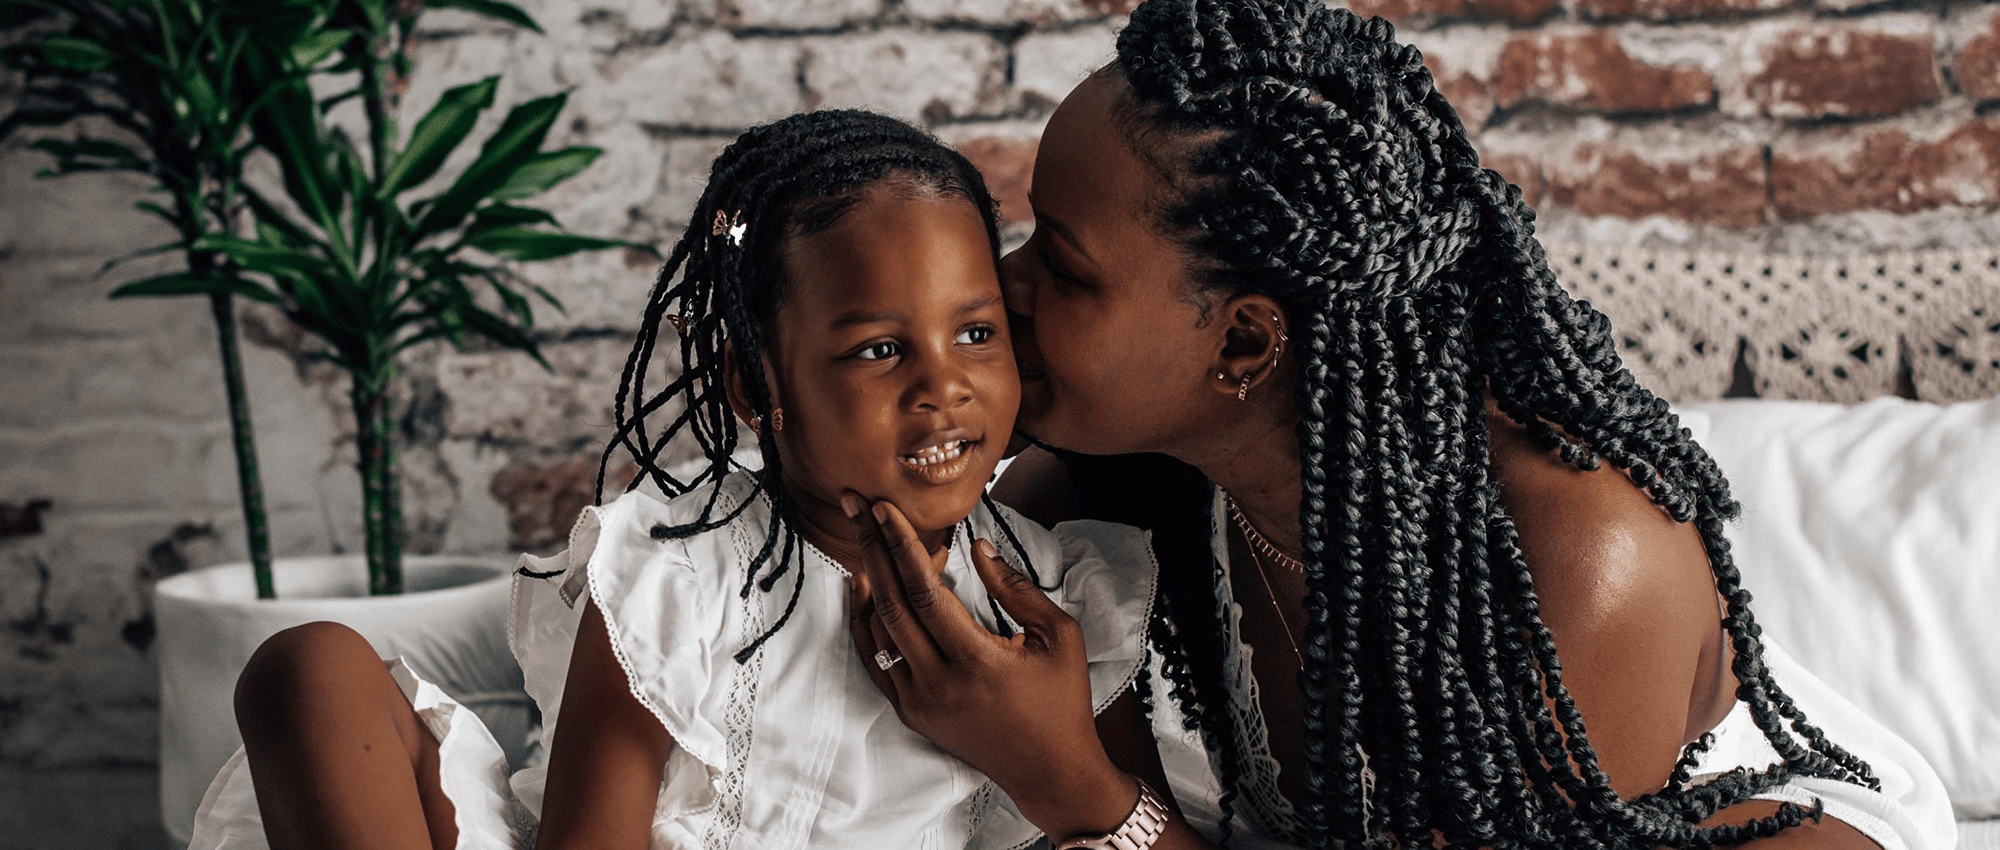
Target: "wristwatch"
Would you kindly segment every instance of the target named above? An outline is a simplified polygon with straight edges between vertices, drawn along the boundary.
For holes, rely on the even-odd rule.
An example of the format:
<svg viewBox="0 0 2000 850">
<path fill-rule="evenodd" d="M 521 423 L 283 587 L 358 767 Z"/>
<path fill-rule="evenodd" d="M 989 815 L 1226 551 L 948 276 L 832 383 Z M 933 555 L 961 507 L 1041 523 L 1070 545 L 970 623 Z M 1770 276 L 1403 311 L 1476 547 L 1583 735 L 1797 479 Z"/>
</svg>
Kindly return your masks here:
<svg viewBox="0 0 2000 850">
<path fill-rule="evenodd" d="M 1132 811 L 1120 825 L 1110 833 L 1099 836 L 1071 839 L 1057 845 L 1057 850 L 1148 850 L 1164 832 L 1170 814 L 1146 782 L 1133 777 L 1138 789 L 1138 798 Z"/>
</svg>

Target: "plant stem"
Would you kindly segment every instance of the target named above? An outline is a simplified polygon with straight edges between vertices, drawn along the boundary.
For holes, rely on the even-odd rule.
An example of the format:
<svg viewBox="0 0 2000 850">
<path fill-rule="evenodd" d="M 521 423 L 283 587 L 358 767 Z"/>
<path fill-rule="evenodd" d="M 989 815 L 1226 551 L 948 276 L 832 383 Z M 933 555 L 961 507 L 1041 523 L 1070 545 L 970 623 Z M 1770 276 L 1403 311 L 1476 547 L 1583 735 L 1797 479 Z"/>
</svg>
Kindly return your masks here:
<svg viewBox="0 0 2000 850">
<path fill-rule="evenodd" d="M 259 599 L 276 598 L 272 566 L 268 524 L 249 408 L 240 344 L 235 326 L 232 295 L 225 292 L 210 293 L 210 302 L 217 331 L 229 410 L 241 502 L 245 520 L 249 554 Z"/>
<path fill-rule="evenodd" d="M 391 442 L 392 436 L 386 411 L 389 402 L 386 384 L 371 370 L 355 373 L 352 400 L 357 426 L 358 469 L 362 477 L 364 504 L 364 530 L 370 595 L 395 595 L 402 591 L 400 560 L 394 551 L 393 493 L 394 489 Z"/>
</svg>

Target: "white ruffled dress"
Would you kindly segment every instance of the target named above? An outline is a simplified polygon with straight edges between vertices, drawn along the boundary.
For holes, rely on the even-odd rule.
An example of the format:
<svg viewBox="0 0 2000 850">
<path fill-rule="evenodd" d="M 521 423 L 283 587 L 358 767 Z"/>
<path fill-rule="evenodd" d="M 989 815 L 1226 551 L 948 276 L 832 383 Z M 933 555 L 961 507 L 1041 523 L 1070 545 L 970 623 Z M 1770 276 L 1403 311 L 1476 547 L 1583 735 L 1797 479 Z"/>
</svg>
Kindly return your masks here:
<svg viewBox="0 0 2000 850">
<path fill-rule="evenodd" d="M 526 555 L 514 591 L 509 639 L 546 726 L 541 740 L 552 741 L 584 594 L 601 610 L 634 693 L 675 738 L 653 819 L 651 848 L 1018 848 L 1040 837 L 991 781 L 906 728 L 870 679 L 848 636 L 846 571 L 812 547 L 805 547 L 801 596 L 788 622 L 742 665 L 733 658 L 783 613 L 796 577 L 788 573 L 771 592 L 739 593 L 771 521 L 770 500 L 760 496 L 725 527 L 682 540 L 653 540 L 652 527 L 690 523 L 710 495 L 705 489 L 664 503 L 638 492 L 583 513 L 566 552 L 545 560 Z M 1145 655 L 1143 636 L 1158 573 L 1147 535 L 1126 525 L 1074 521 L 1049 530 L 1001 508 L 1054 600 L 1083 626 L 1094 706 L 1100 712 L 1131 685 Z M 460 849 L 529 849 L 549 776 L 541 765 L 508 774 L 500 749 L 474 715 L 394 659 L 387 663 L 440 743 L 442 785 L 456 807 Z M 240 751 L 213 783 L 199 811 L 191 850 L 266 848 L 246 763 Z M 966 554 L 973 538 L 991 539 L 1009 563 L 1019 566 L 1007 535 L 983 508 L 957 532 L 942 578 L 980 623 L 996 629 L 989 597 Z M 722 482 L 717 516 L 725 516 L 753 492 L 749 474 L 735 473 Z"/>
</svg>

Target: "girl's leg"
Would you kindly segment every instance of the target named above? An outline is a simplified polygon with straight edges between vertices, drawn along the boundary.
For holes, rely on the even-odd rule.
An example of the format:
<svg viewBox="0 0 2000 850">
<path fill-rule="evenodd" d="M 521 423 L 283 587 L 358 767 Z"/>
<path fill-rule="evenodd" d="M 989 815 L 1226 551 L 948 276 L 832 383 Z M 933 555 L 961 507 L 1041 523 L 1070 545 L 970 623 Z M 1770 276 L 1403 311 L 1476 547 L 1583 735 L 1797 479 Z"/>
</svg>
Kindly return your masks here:
<svg viewBox="0 0 2000 850">
<path fill-rule="evenodd" d="M 364 638 L 346 626 L 320 621 L 279 632 L 259 647 L 239 679 L 235 695 L 236 712 L 266 833 L 273 850 L 304 848 L 382 848 L 386 850 L 451 849 L 456 841 L 453 806 L 440 788 L 438 742 L 424 726 L 384 664 Z"/>
</svg>

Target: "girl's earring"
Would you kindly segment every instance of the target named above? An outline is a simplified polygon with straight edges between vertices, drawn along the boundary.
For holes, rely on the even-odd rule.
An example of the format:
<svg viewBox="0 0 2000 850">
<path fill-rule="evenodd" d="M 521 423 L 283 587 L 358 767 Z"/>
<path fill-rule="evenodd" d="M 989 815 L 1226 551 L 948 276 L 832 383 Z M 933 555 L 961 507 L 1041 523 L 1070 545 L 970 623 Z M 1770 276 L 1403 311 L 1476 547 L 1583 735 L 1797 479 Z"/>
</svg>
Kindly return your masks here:
<svg viewBox="0 0 2000 850">
<path fill-rule="evenodd" d="M 763 416 L 754 416 L 751 421 L 750 425 L 754 433 L 761 435 L 763 431 Z"/>
<path fill-rule="evenodd" d="M 783 430 L 783 413 L 782 408 L 774 408 L 771 414 L 771 428 L 774 434 Z"/>
<path fill-rule="evenodd" d="M 1247 394 L 1252 378 L 1251 373 L 1245 373 L 1238 388 L 1237 397 L 1239 401 L 1247 400 Z"/>
</svg>

